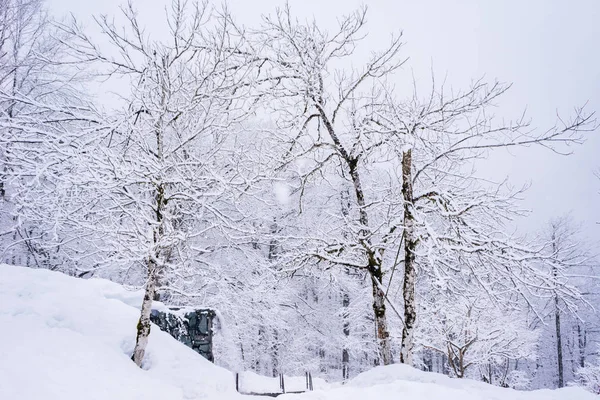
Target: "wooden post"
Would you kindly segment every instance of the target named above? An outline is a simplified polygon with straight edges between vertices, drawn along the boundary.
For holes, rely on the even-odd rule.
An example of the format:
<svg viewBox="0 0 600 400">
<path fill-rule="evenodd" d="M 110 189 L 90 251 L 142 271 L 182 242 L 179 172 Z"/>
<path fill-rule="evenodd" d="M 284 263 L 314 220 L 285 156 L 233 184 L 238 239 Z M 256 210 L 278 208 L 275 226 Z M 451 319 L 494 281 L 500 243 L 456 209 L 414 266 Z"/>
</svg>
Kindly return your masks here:
<svg viewBox="0 0 600 400">
<path fill-rule="evenodd" d="M 236 390 L 238 393 L 239 391 L 239 372 L 236 372 L 235 378 Z"/>
<path fill-rule="evenodd" d="M 309 390 L 309 386 L 308 371 L 305 371 L 305 377 L 306 385 L 306 389 Z"/>
<path fill-rule="evenodd" d="M 312 391 L 313 391 L 313 383 L 312 376 L 311 372 L 308 373 L 309 379 L 309 390 Z"/>
<path fill-rule="evenodd" d="M 285 390 L 284 375 L 282 374 L 280 374 L 280 387 L 282 391 L 282 393 L 286 394 Z"/>
</svg>

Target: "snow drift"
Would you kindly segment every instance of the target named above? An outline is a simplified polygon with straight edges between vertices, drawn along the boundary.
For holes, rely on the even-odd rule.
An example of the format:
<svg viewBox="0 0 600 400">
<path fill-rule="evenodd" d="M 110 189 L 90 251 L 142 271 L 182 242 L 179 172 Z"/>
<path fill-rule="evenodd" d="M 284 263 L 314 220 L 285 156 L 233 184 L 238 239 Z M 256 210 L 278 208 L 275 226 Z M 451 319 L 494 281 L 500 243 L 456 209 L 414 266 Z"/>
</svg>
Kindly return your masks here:
<svg viewBox="0 0 600 400">
<path fill-rule="evenodd" d="M 571 387 L 555 390 L 518 391 L 513 389 L 503 388 L 468 379 L 454 379 L 441 374 L 421 371 L 402 364 L 397 364 L 384 367 L 378 367 L 363 373 L 354 378 L 346 385 L 335 390 L 335 397 L 321 397 L 316 393 L 306 396 L 304 400 L 315 399 L 325 399 L 354 400 L 375 399 L 396 400 L 400 399 L 421 400 L 435 400 L 439 399 L 448 400 L 597 400 L 598 397 L 578 387 Z"/>
<path fill-rule="evenodd" d="M 235 393 L 233 373 L 212 364 L 156 327 L 152 331 L 143 369 L 139 369 L 129 358 L 134 346 L 135 327 L 139 314 L 137 307 L 141 300 L 141 292 L 132 292 L 114 283 L 102 279 L 80 280 L 50 271 L 0 265 L 0 399 L 5 400 L 115 400 L 240 399 L 249 399 Z M 525 392 L 500 388 L 470 380 L 451 379 L 442 375 L 422 372 L 403 365 L 393 365 L 374 369 L 358 376 L 343 386 L 335 385 L 325 389 L 299 395 L 284 395 L 278 398 L 350 400 L 357 399 L 395 400 L 400 399 L 423 400 L 441 399 L 450 400 L 596 400 L 596 396 L 579 388 Z M 256 377 L 254 386 L 260 386 L 260 378 Z"/>
<path fill-rule="evenodd" d="M 152 331 L 143 371 L 129 359 L 135 343 L 135 329 L 139 314 L 137 307 L 141 302 L 142 292 L 131 292 L 112 282 L 100 279 L 80 280 L 50 271 L 0 265 L 0 400 L 67 400 L 84 398 L 88 400 L 108 400 L 159 399 L 164 400 L 238 397 L 235 391 L 233 374 L 212 364 L 156 327 Z"/>
</svg>

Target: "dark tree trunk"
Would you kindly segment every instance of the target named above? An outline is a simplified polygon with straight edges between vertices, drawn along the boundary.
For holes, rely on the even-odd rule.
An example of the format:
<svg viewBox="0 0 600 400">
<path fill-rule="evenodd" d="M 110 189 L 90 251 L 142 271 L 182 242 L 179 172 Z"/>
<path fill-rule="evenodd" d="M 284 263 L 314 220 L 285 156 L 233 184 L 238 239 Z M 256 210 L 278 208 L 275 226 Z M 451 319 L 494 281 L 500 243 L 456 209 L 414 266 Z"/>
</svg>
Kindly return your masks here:
<svg viewBox="0 0 600 400">
<path fill-rule="evenodd" d="M 578 363 L 580 367 L 585 367 L 585 353 L 587 342 L 587 337 L 585 327 L 582 328 L 581 324 L 578 324 L 577 327 L 578 336 L 579 352 L 579 363 Z"/>
<path fill-rule="evenodd" d="M 555 296 L 554 301 L 555 299 L 555 320 L 556 336 L 557 340 L 556 341 L 557 351 L 558 373 L 558 387 L 561 388 L 564 386 L 563 355 L 562 350 L 561 325 L 560 320 L 560 314 L 558 306 L 558 297 Z"/>
<path fill-rule="evenodd" d="M 556 342 L 557 352 L 558 374 L 558 387 L 562 388 L 564 385 L 563 358 L 562 347 L 561 326 L 560 319 L 559 300 L 557 292 L 554 296 L 555 314 L 555 324 Z M 552 237 L 552 248 L 555 255 L 557 254 L 557 247 L 556 236 L 553 232 Z M 557 278 L 558 274 L 557 268 L 558 267 L 554 266 L 552 272 L 555 279 Z"/>
<path fill-rule="evenodd" d="M 387 324 L 387 320 L 385 300 L 385 294 L 381 285 L 383 274 L 381 266 L 381 255 L 372 249 L 370 238 L 371 234 L 365 200 L 359 173 L 357 168 L 358 160 L 354 159 L 349 159 L 348 164 L 359 208 L 359 221 L 362 227 L 360 241 L 364 248 L 367 249 L 367 260 L 368 264 L 367 269 L 371 277 L 372 290 L 373 296 L 373 308 L 375 319 L 376 331 L 382 365 L 388 365 L 392 363 L 391 348 Z"/>
<path fill-rule="evenodd" d="M 348 292 L 344 289 L 342 300 L 343 314 L 343 333 L 346 339 L 346 341 L 342 350 L 342 379 L 345 381 L 349 379 L 349 352 L 347 346 L 347 342 L 350 335 L 350 328 L 349 313 L 348 309 L 350 304 L 350 297 Z M 350 193 L 347 187 L 341 191 L 341 208 L 342 214 L 346 220 L 349 216 L 351 206 L 350 201 Z M 348 239 L 348 232 L 344 232 L 344 238 Z M 346 267 L 346 274 L 349 275 L 350 271 Z"/>
<path fill-rule="evenodd" d="M 279 349 L 280 345 L 279 342 L 278 331 L 275 329 L 273 332 L 274 341 L 272 357 L 272 377 L 276 377 L 279 372 Z"/>
</svg>

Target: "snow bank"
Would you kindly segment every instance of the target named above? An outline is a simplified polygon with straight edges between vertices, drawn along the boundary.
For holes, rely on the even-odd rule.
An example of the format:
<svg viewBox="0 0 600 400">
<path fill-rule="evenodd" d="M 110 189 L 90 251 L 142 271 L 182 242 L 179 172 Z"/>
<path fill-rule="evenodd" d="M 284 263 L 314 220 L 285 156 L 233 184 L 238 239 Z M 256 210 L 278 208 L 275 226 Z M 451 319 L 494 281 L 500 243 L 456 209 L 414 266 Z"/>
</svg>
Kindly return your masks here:
<svg viewBox="0 0 600 400">
<path fill-rule="evenodd" d="M 83 399 L 114 400 L 153 399 L 168 400 L 213 398 L 217 399 L 240 398 L 235 391 L 233 374 L 212 364 L 156 327 L 152 330 L 144 370 L 137 368 L 129 358 L 134 346 L 136 324 L 140 314 L 137 308 L 141 302 L 141 292 L 131 292 L 114 283 L 101 279 L 80 280 L 50 271 L 0 265 L 0 399 L 13 400 L 60 400 Z"/>
<path fill-rule="evenodd" d="M 406 399 L 415 400 L 432 400 L 436 399 L 453 400 L 597 400 L 598 397 L 580 388 L 573 387 L 556 390 L 519 391 L 511 389 L 501 388 L 480 382 L 467 379 L 453 379 L 440 374 L 425 372 L 403 365 L 398 364 L 382 367 L 378 367 L 359 375 L 350 381 L 346 385 L 328 390 L 311 392 L 303 395 L 301 400 L 363 400 L 367 399 L 390 400 Z M 293 395 L 286 395 L 278 398 L 283 400 Z"/>
</svg>

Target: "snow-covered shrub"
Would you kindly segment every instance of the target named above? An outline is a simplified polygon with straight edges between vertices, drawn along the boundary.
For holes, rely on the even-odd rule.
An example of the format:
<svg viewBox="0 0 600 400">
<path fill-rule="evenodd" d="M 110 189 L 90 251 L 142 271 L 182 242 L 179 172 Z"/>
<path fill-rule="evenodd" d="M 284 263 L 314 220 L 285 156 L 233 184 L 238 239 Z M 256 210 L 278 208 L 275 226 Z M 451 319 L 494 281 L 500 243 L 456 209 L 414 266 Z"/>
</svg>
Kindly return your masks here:
<svg viewBox="0 0 600 400">
<path fill-rule="evenodd" d="M 506 379 L 506 384 L 507 382 L 508 387 L 518 390 L 527 390 L 531 389 L 531 379 L 526 371 L 512 370 L 508 375 Z"/>
<path fill-rule="evenodd" d="M 578 369 L 576 374 L 578 379 L 577 383 L 581 386 L 592 392 L 596 394 L 600 394 L 600 365 L 594 365 L 592 366 L 586 366 Z"/>
</svg>

